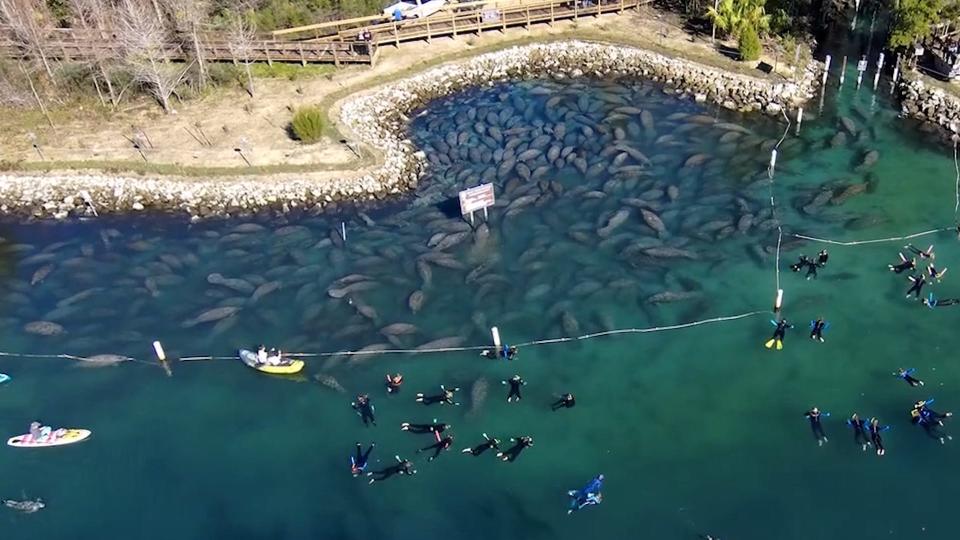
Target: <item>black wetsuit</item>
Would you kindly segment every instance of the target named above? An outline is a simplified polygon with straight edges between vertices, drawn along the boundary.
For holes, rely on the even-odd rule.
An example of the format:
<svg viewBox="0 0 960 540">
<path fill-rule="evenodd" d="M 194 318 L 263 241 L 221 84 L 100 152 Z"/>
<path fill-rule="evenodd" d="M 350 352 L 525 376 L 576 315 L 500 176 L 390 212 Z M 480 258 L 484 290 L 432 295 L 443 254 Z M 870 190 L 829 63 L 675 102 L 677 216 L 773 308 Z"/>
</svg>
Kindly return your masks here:
<svg viewBox="0 0 960 540">
<path fill-rule="evenodd" d="M 386 468 L 380 471 L 368 473 L 368 476 L 372 476 L 370 483 L 384 480 L 398 474 L 403 475 L 411 475 L 416 473 L 411 462 L 407 460 L 402 460 L 396 456 L 397 464 Z"/>
<path fill-rule="evenodd" d="M 498 454 L 498 456 L 504 461 L 512 462 L 516 460 L 524 449 L 533 445 L 533 438 L 526 436 L 510 439 L 515 442 L 514 446 L 505 451 Z"/>
<path fill-rule="evenodd" d="M 790 328 L 793 328 L 793 326 L 789 324 L 787 320 L 783 319 L 777 323 L 776 327 L 771 339 L 779 340 L 782 342 L 785 338 L 785 331 Z"/>
<path fill-rule="evenodd" d="M 453 441 L 453 437 L 448 435 L 432 445 L 417 450 L 417 453 L 433 449 L 434 451 L 433 455 L 428 458 L 428 461 L 431 461 L 438 457 L 441 452 L 449 449 Z"/>
<path fill-rule="evenodd" d="M 520 388 L 526 384 L 524 380 L 518 376 L 515 376 L 510 379 L 502 382 L 505 384 L 509 384 L 510 389 L 507 397 L 507 401 L 510 402 L 514 400 L 518 401 L 522 399 Z"/>
<path fill-rule="evenodd" d="M 490 449 L 495 449 L 499 450 L 499 443 L 500 441 L 495 438 L 491 438 L 484 435 L 487 440 L 483 443 L 471 448 L 465 449 L 461 452 L 468 453 L 474 456 L 478 456 Z"/>
<path fill-rule="evenodd" d="M 558 400 L 551 405 L 551 409 L 555 411 L 561 408 L 570 408 L 575 406 L 576 402 L 574 396 L 570 393 L 565 394 Z"/>
<path fill-rule="evenodd" d="M 897 376 L 901 378 L 907 382 L 910 386 L 914 387 L 923 386 L 924 383 L 920 380 L 912 376 L 909 371 L 905 370 L 899 370 Z"/>
<path fill-rule="evenodd" d="M 369 425 L 371 424 L 376 425 L 374 414 L 374 408 L 369 398 L 369 397 L 362 396 L 358 397 L 357 401 L 351 404 L 352 408 L 360 415 L 364 425 Z"/>
<path fill-rule="evenodd" d="M 898 274 L 908 270 L 912 270 L 916 268 L 916 264 L 915 260 L 910 260 L 908 261 L 904 261 L 896 265 L 889 265 L 890 270 Z"/>
<path fill-rule="evenodd" d="M 847 421 L 847 424 L 853 428 L 855 443 L 865 448 L 866 446 L 870 444 L 870 437 L 868 434 L 869 427 L 867 421 L 863 420 L 858 417 L 853 417 Z"/>
<path fill-rule="evenodd" d="M 949 298 L 947 299 L 937 299 L 932 302 L 927 302 L 927 307 L 945 307 L 960 304 L 960 299 L 955 299 Z"/>
<path fill-rule="evenodd" d="M 814 323 L 810 335 L 811 339 L 819 340 L 820 342 L 824 341 L 822 334 L 825 328 L 827 323 L 822 319 L 817 319 Z"/>
<path fill-rule="evenodd" d="M 368 463 L 369 457 L 373 450 L 375 445 L 371 443 L 371 444 L 367 451 L 363 453 L 362 445 L 357 442 L 355 454 L 351 459 L 351 468 L 353 476 L 358 476 L 363 473 Z"/>
<path fill-rule="evenodd" d="M 805 413 L 805 416 L 810 420 L 811 429 L 817 441 L 823 441 L 827 440 L 821 421 L 821 412 L 819 411 L 810 410 Z"/>
<path fill-rule="evenodd" d="M 818 255 L 816 263 L 818 267 L 823 267 L 828 263 L 829 255 L 826 250 L 822 250 Z"/>
<path fill-rule="evenodd" d="M 407 423 L 402 426 L 403 430 L 418 434 L 427 433 L 443 433 L 449 426 L 446 424 L 441 423 L 429 424 L 411 424 Z"/>
<path fill-rule="evenodd" d="M 930 437 L 937 439 L 943 442 L 945 437 L 938 428 L 943 425 L 942 419 L 949 418 L 950 414 L 941 414 L 925 406 L 913 410 L 916 414 L 913 419 L 913 423 L 919 423 Z"/>
<path fill-rule="evenodd" d="M 416 400 L 423 403 L 425 405 L 430 405 L 435 403 L 455 405 L 460 404 L 454 402 L 454 393 L 460 389 L 455 387 L 453 390 L 448 390 L 442 387 L 441 388 L 441 393 L 433 396 L 426 396 L 422 394 L 418 394 Z"/>
<path fill-rule="evenodd" d="M 488 349 L 481 352 L 481 356 L 493 359 L 495 358 L 507 360 L 512 360 L 516 357 L 517 351 L 517 347 L 513 346 L 504 346 L 497 350 Z"/>
<path fill-rule="evenodd" d="M 878 455 L 883 455 L 885 452 L 881 435 L 880 434 L 884 429 L 875 421 L 869 424 L 870 439 L 876 450 Z"/>
<path fill-rule="evenodd" d="M 915 296 L 915 298 L 920 298 L 921 293 L 923 286 L 927 283 L 926 278 L 923 274 L 918 276 L 910 276 L 909 278 L 913 283 L 910 289 L 907 291 L 906 295 L 908 298 L 912 292 Z"/>
<path fill-rule="evenodd" d="M 814 265 L 813 261 L 804 255 L 800 255 L 798 262 L 791 265 L 791 271 L 798 272 L 805 267 L 809 265 Z"/>
<path fill-rule="evenodd" d="M 930 251 L 923 251 L 916 247 L 911 244 L 904 247 L 912 253 L 919 256 L 924 259 L 933 257 L 932 250 L 932 245 Z"/>
</svg>

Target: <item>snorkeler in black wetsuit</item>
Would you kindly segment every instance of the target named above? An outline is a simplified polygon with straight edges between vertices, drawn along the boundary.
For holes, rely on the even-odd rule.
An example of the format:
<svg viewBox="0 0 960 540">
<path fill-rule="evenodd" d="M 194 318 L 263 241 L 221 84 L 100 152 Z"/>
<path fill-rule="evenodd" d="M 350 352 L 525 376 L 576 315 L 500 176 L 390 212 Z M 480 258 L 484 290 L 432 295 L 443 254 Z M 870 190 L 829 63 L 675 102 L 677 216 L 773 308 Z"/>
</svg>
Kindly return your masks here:
<svg viewBox="0 0 960 540">
<path fill-rule="evenodd" d="M 946 298 L 948 299 L 939 299 L 935 297 L 932 292 L 927 296 L 929 297 L 922 300 L 923 304 L 929 308 L 944 307 L 960 304 L 960 299 Z"/>
<path fill-rule="evenodd" d="M 782 350 L 786 330 L 794 327 L 784 318 L 779 321 L 770 320 L 775 327 L 775 330 L 771 338 L 765 343 L 765 347 L 769 349 L 775 346 L 777 350 Z"/>
<path fill-rule="evenodd" d="M 451 427 L 447 424 L 443 423 L 437 423 L 435 418 L 432 424 L 421 424 L 401 423 L 401 430 L 408 431 L 412 433 L 422 434 L 425 433 L 442 433 Z"/>
<path fill-rule="evenodd" d="M 875 418 L 871 418 L 868 424 L 868 427 L 871 441 L 875 448 L 878 456 L 882 456 L 886 453 L 880 433 L 890 428 L 890 426 L 880 426 L 879 421 Z"/>
<path fill-rule="evenodd" d="M 375 444 L 371 443 L 369 448 L 365 453 L 363 451 L 361 443 L 357 442 L 356 447 L 355 455 L 350 457 L 352 475 L 355 477 L 360 476 L 365 470 L 368 464 L 370 454 L 371 454 L 374 448 Z"/>
<path fill-rule="evenodd" d="M 925 251 L 920 249 L 916 247 L 911 244 L 908 244 L 903 248 L 918 256 L 922 259 L 931 259 L 935 258 L 934 247 L 935 246 L 931 245 Z"/>
<path fill-rule="evenodd" d="M 376 425 L 374 414 L 374 408 L 367 394 L 359 394 L 357 397 L 355 402 L 351 403 L 352 408 L 360 415 L 365 427 L 371 424 Z"/>
<path fill-rule="evenodd" d="M 417 453 L 433 449 L 434 451 L 433 455 L 428 458 L 428 461 L 432 461 L 437 458 L 442 451 L 448 450 L 451 446 L 454 439 L 452 435 L 448 435 L 442 438 L 440 437 L 439 433 L 434 432 L 438 442 L 434 444 L 417 450 Z"/>
<path fill-rule="evenodd" d="M 908 276 L 908 279 L 912 282 L 912 286 L 908 290 L 905 297 L 909 298 L 912 293 L 916 299 L 919 299 L 922 291 L 923 286 L 927 283 L 925 275 L 921 275 L 915 276 Z"/>
<path fill-rule="evenodd" d="M 829 323 L 822 319 L 822 317 L 814 321 L 811 321 L 811 329 L 810 338 L 813 340 L 817 340 L 822 343 L 824 340 L 823 335 L 823 331 L 828 327 Z"/>
<path fill-rule="evenodd" d="M 517 354 L 517 347 L 514 346 L 502 345 L 500 349 L 487 349 L 482 351 L 480 355 L 486 358 L 495 359 L 514 360 Z"/>
<path fill-rule="evenodd" d="M 471 448 L 466 448 L 461 451 L 465 454 L 470 454 L 473 456 L 478 456 L 490 449 L 495 449 L 499 450 L 500 441 L 498 439 L 490 437 L 484 432 L 483 435 L 485 442 Z"/>
<path fill-rule="evenodd" d="M 868 434 L 869 427 L 868 426 L 868 422 L 861 419 L 855 412 L 847 421 L 847 425 L 853 428 L 855 437 L 854 438 L 856 444 L 860 445 L 863 451 L 866 451 L 867 446 L 871 444 L 869 435 Z"/>
<path fill-rule="evenodd" d="M 828 263 L 829 255 L 826 249 L 824 249 L 819 252 L 817 257 L 816 264 L 819 267 L 823 267 Z"/>
<path fill-rule="evenodd" d="M 892 265 L 887 265 L 891 272 L 892 271 L 898 274 L 908 270 L 912 270 L 916 268 L 916 259 L 914 258 L 907 260 L 902 253 L 898 253 L 901 260 L 900 264 Z"/>
<path fill-rule="evenodd" d="M 809 265 L 815 265 L 815 262 L 806 256 L 801 254 L 798 261 L 790 266 L 791 270 L 794 272 L 798 272 Z"/>
<path fill-rule="evenodd" d="M 830 416 L 830 413 L 822 413 L 816 406 L 803 414 L 807 417 L 810 423 L 812 431 L 819 445 L 822 446 L 824 442 L 828 441 L 821 423 L 821 417 L 826 417 Z"/>
<path fill-rule="evenodd" d="M 893 374 L 904 380 L 911 386 L 914 387 L 922 386 L 924 385 L 923 381 L 916 378 L 911 375 L 915 372 L 915 368 L 904 369 L 902 368 L 898 368 L 898 371 Z"/>
<path fill-rule="evenodd" d="M 428 405 L 439 403 L 442 405 L 450 404 L 451 405 L 460 405 L 460 403 L 454 401 L 454 393 L 460 390 L 460 388 L 446 389 L 443 384 L 440 387 L 441 393 L 437 395 L 429 396 L 419 393 L 416 396 L 416 401 Z"/>
<path fill-rule="evenodd" d="M 409 460 L 401 459 L 398 455 L 394 457 L 398 464 L 396 464 L 379 471 L 367 473 L 367 477 L 371 477 L 369 484 L 387 479 L 397 474 L 404 475 L 411 475 L 416 474 L 417 470 L 413 469 L 413 464 Z"/>
<path fill-rule="evenodd" d="M 507 398 L 507 402 L 518 401 L 522 399 L 520 388 L 527 383 L 518 375 L 514 375 L 511 379 L 502 381 L 502 384 L 506 385 L 509 384 L 510 389 Z"/>
<path fill-rule="evenodd" d="M 574 395 L 570 393 L 566 393 L 561 396 L 558 400 L 551 405 L 551 410 L 555 411 L 561 408 L 570 408 L 574 407 L 576 403 Z"/>
<path fill-rule="evenodd" d="M 932 263 L 927 266 L 927 274 L 929 278 L 934 279 L 939 283 L 947 271 L 949 269 L 945 268 L 942 270 L 938 270 Z"/>
<path fill-rule="evenodd" d="M 533 446 L 534 443 L 532 437 L 526 436 L 511 438 L 511 440 L 515 445 L 503 452 L 498 452 L 497 457 L 506 462 L 514 462 L 525 448 Z"/>
</svg>

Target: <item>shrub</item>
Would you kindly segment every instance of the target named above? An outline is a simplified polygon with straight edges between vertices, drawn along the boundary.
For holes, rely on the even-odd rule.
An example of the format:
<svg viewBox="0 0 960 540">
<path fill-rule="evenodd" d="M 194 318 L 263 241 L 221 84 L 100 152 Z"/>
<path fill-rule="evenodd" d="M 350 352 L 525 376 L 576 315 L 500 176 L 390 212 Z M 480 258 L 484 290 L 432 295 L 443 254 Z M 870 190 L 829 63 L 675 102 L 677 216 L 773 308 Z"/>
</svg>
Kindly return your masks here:
<svg viewBox="0 0 960 540">
<path fill-rule="evenodd" d="M 306 144 L 311 144 L 320 140 L 323 134 L 325 125 L 323 113 L 316 107 L 302 107 L 295 112 L 291 124 L 291 129 L 296 139 Z"/>
<path fill-rule="evenodd" d="M 751 26 L 746 26 L 741 33 L 739 40 L 739 50 L 742 61 L 755 61 L 760 59 L 762 48 L 760 40 L 755 29 Z"/>
</svg>

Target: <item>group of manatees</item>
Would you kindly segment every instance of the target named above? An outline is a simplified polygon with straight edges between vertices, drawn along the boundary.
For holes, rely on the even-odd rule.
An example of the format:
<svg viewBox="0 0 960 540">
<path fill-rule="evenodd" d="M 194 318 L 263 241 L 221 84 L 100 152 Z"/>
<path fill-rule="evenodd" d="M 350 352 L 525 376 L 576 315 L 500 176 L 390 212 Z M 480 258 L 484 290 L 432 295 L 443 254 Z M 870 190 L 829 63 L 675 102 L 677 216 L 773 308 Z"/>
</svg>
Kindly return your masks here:
<svg viewBox="0 0 960 540">
<path fill-rule="evenodd" d="M 320 217 L 294 216 L 194 224 L 91 221 L 66 225 L 15 225 L 4 233 L 1 332 L 10 337 L 4 348 L 33 352 L 66 353 L 80 357 L 79 365 L 104 366 L 150 356 L 152 340 L 162 339 L 170 356 L 226 353 L 264 341 L 291 351 L 422 349 L 486 344 L 491 324 L 507 328 L 513 341 L 564 336 L 660 321 L 661 303 L 686 303 L 671 319 L 701 318 L 717 299 L 706 293 L 700 280 L 735 257 L 752 257 L 761 265 L 771 264 L 779 220 L 817 215 L 818 222 L 844 220 L 852 227 L 868 227 L 883 218 L 838 213 L 835 208 L 875 187 L 869 169 L 880 156 L 868 147 L 873 136 L 852 117 L 838 122 L 838 134 L 807 139 L 787 137 L 780 146 L 779 179 L 793 174 L 791 160 L 812 148 L 855 147 L 853 163 L 828 181 L 777 186 L 781 200 L 776 216 L 770 205 L 766 165 L 784 127 L 768 120 L 754 130 L 738 124 L 733 112 L 720 114 L 668 95 L 657 85 L 632 81 L 534 81 L 473 91 L 435 103 L 414 118 L 411 137 L 425 152 L 431 165 L 418 193 L 398 209 L 353 208 Z M 473 224 L 458 214 L 456 192 L 483 182 L 494 182 L 497 200 L 486 221 L 478 214 Z M 367 361 L 371 356 L 338 356 L 327 359 L 323 369 Z"/>
</svg>

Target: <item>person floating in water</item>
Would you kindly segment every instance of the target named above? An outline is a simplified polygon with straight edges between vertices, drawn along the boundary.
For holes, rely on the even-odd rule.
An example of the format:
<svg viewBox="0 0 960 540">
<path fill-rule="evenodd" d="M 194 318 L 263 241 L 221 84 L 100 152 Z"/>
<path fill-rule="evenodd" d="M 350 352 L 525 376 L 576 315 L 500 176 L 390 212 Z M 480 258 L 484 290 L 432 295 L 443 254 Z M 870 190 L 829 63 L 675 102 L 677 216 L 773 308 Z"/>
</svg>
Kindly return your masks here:
<svg viewBox="0 0 960 540">
<path fill-rule="evenodd" d="M 351 468 L 351 472 L 354 477 L 360 476 L 365 470 L 368 464 L 370 454 L 371 454 L 374 448 L 375 444 L 371 443 L 367 451 L 363 452 L 361 443 L 357 442 L 356 447 L 355 454 L 350 457 Z"/>
<path fill-rule="evenodd" d="M 823 333 L 829 326 L 829 322 L 826 321 L 821 317 L 814 321 L 811 321 L 810 326 L 811 330 L 810 337 L 813 340 L 817 340 L 822 343 L 824 342 Z"/>
<path fill-rule="evenodd" d="M 584 487 L 579 490 L 572 490 L 568 491 L 568 496 L 571 497 L 570 506 L 567 513 L 570 514 L 587 506 L 600 504 L 602 501 L 602 495 L 601 491 L 603 486 L 604 474 L 600 474 L 593 479 Z"/>
<path fill-rule="evenodd" d="M 465 454 L 469 454 L 473 456 L 478 456 L 490 449 L 499 450 L 500 441 L 496 438 L 490 437 L 484 432 L 483 435 L 485 442 L 471 448 L 464 448 L 461 452 Z"/>
<path fill-rule="evenodd" d="M 359 394 L 357 397 L 355 402 L 351 403 L 352 408 L 360 415 L 364 425 L 376 425 L 375 417 L 374 414 L 375 410 L 367 394 Z"/>
<path fill-rule="evenodd" d="M 522 400 L 521 391 L 521 387 L 527 384 L 520 376 L 515 374 L 511 379 L 502 381 L 502 384 L 506 385 L 509 384 L 509 392 L 507 398 L 507 402 L 518 401 Z"/>
<path fill-rule="evenodd" d="M 898 371 L 893 374 L 906 381 L 910 386 L 915 387 L 922 386 L 924 385 L 923 381 L 916 378 L 912 375 L 916 370 L 913 368 L 906 369 L 898 368 Z"/>
<path fill-rule="evenodd" d="M 526 436 L 519 437 L 509 439 L 515 444 L 515 445 L 503 452 L 498 452 L 497 457 L 506 462 L 514 462 L 525 448 L 533 446 L 534 442 L 532 437 Z"/>
<path fill-rule="evenodd" d="M 419 434 L 426 433 L 442 433 L 451 427 L 450 425 L 443 423 L 438 423 L 436 419 L 434 419 L 432 424 L 414 424 L 405 422 L 401 424 L 401 430 Z"/>
<path fill-rule="evenodd" d="M 868 433 L 869 429 L 868 422 L 860 418 L 856 412 L 846 422 L 854 431 L 854 439 L 856 444 L 860 445 L 863 451 L 866 451 L 866 449 L 871 443 L 870 437 Z"/>
<path fill-rule="evenodd" d="M 772 336 L 765 344 L 765 347 L 769 349 L 774 347 L 775 344 L 777 350 L 782 350 L 786 330 L 794 327 L 784 318 L 779 321 L 773 320 L 769 321 L 776 327 Z"/>
<path fill-rule="evenodd" d="M 927 297 L 922 300 L 923 304 L 929 308 L 944 307 L 960 304 L 960 299 L 946 298 L 948 299 L 939 299 L 934 296 L 932 292 Z"/>
<path fill-rule="evenodd" d="M 945 268 L 938 270 L 932 263 L 927 265 L 927 276 L 931 279 L 935 280 L 939 283 L 947 271 L 949 269 Z"/>
<path fill-rule="evenodd" d="M 898 253 L 901 262 L 895 265 L 888 265 L 889 270 L 899 274 L 905 271 L 909 270 L 913 271 L 916 267 L 916 257 L 909 260 L 901 253 Z"/>
<path fill-rule="evenodd" d="M 816 406 L 803 414 L 807 417 L 810 423 L 811 429 L 820 447 L 829 440 L 828 439 L 824 431 L 821 421 L 821 417 L 829 417 L 831 413 L 822 413 Z"/>
<path fill-rule="evenodd" d="M 868 424 L 871 442 L 876 449 L 877 456 L 881 456 L 885 455 L 885 448 L 880 434 L 884 431 L 890 429 L 890 426 L 880 426 L 878 419 L 872 417 Z"/>
<path fill-rule="evenodd" d="M 791 264 L 790 268 L 794 272 L 798 272 L 809 265 L 814 264 L 814 261 L 809 258 L 805 255 L 801 254 L 799 257 L 798 262 Z"/>
<path fill-rule="evenodd" d="M 925 276 L 921 274 L 916 276 L 908 276 L 908 279 L 912 282 L 912 286 L 908 290 L 905 297 L 909 298 L 912 293 L 915 299 L 919 299 L 921 296 L 922 289 L 927 282 Z"/>
<path fill-rule="evenodd" d="M 428 461 L 432 461 L 438 457 L 441 452 L 449 449 L 453 442 L 454 438 L 451 434 L 441 438 L 440 434 L 438 432 L 434 432 L 437 442 L 434 444 L 417 450 L 417 453 L 423 452 L 429 450 L 434 450 L 433 455 L 428 458 Z"/>
<path fill-rule="evenodd" d="M 403 382 L 403 378 L 402 374 L 398 373 L 393 375 L 389 374 L 386 375 L 386 387 L 389 394 L 398 393 Z"/>
<path fill-rule="evenodd" d="M 371 477 L 368 484 L 372 484 L 376 481 L 380 481 L 385 480 L 395 475 L 405 475 L 409 476 L 417 473 L 412 464 L 409 460 L 402 459 L 396 454 L 395 459 L 398 463 L 379 471 L 367 473 L 367 477 Z"/>
<path fill-rule="evenodd" d="M 486 358 L 495 359 L 514 360 L 517 354 L 517 347 L 504 344 L 500 349 L 490 349 L 484 350 L 479 354 Z"/>
<path fill-rule="evenodd" d="M 913 254 L 920 257 L 922 259 L 935 259 L 934 246 L 930 245 L 926 250 L 921 250 L 911 244 L 904 246 L 904 248 Z"/>
<path fill-rule="evenodd" d="M 943 420 L 947 418 L 952 417 L 953 413 L 949 412 L 940 414 L 929 407 L 934 401 L 933 397 L 929 399 L 916 402 L 911 412 L 911 419 L 912 423 L 921 425 L 924 429 L 931 437 L 939 440 L 941 444 L 945 444 L 945 440 L 953 437 L 942 434 L 938 428 L 944 425 Z"/>
<path fill-rule="evenodd" d="M 455 392 L 460 391 L 460 388 L 446 389 L 444 385 L 440 386 L 441 393 L 437 395 L 427 396 L 421 393 L 416 394 L 416 401 L 428 405 L 439 403 L 442 405 L 460 405 L 460 403 L 454 401 Z"/>
<path fill-rule="evenodd" d="M 574 394 L 569 393 L 565 393 L 555 402 L 551 406 L 551 410 L 555 411 L 561 408 L 570 408 L 574 407 L 576 403 Z"/>
<path fill-rule="evenodd" d="M 817 266 L 822 268 L 828 263 L 829 255 L 826 249 L 822 249 L 818 254 L 816 262 Z"/>
</svg>

